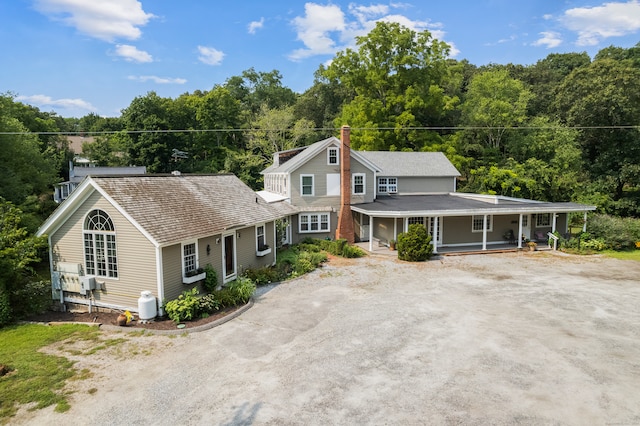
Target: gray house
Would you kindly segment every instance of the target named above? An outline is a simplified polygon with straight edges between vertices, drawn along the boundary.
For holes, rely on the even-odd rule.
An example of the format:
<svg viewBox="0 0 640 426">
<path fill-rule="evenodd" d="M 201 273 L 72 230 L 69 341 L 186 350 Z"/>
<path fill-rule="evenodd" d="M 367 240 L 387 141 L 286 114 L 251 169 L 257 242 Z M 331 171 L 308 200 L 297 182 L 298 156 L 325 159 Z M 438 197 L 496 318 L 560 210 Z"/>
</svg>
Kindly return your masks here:
<svg viewBox="0 0 640 426">
<path fill-rule="evenodd" d="M 100 177 L 88 176 L 43 224 L 36 234 L 48 236 L 54 300 L 66 303 L 138 311 L 137 301 L 143 291 L 150 291 L 159 303 L 174 299 L 184 291 L 200 284 L 207 275 L 200 269 L 210 264 L 216 271 L 220 284 L 233 280 L 245 269 L 275 264 L 275 221 L 281 213 L 270 206 L 234 175 L 176 175 L 156 175 Z"/>
<path fill-rule="evenodd" d="M 273 164 L 262 172 L 264 176 L 264 191 L 258 192 L 268 203 L 288 203 L 296 211 L 288 217 L 290 242 L 296 242 L 307 236 L 319 238 L 345 238 L 350 241 L 368 241 L 370 251 L 377 244 L 386 244 L 414 223 L 422 224 L 433 237 L 434 251 L 444 248 L 463 250 L 479 246 L 483 251 L 493 244 L 504 244 L 506 239 L 521 248 L 524 239 L 546 240 L 549 232 L 567 233 L 570 213 L 582 212 L 586 221 L 586 213 L 596 207 L 572 203 L 551 203 L 525 199 L 456 192 L 456 179 L 460 174 L 443 153 L 427 152 L 371 152 L 350 150 L 349 128 L 345 126 L 341 132 L 341 139 L 332 137 L 306 147 L 275 153 Z"/>
</svg>

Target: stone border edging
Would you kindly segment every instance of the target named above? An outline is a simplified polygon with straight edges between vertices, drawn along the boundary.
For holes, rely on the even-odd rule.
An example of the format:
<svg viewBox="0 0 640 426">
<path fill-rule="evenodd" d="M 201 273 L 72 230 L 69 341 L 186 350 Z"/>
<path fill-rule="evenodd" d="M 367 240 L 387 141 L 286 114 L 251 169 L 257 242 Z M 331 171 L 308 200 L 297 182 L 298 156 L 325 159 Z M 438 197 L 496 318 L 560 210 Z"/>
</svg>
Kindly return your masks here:
<svg viewBox="0 0 640 426">
<path fill-rule="evenodd" d="M 248 310 L 254 305 L 253 296 L 246 304 L 237 310 L 230 314 L 209 323 L 189 328 L 170 330 L 158 330 L 142 328 L 133 328 L 107 324 L 101 324 L 99 329 L 104 329 L 110 331 L 122 331 L 131 333 L 138 332 L 161 335 L 176 335 L 188 333 L 204 331 L 221 325 L 237 317 Z"/>
</svg>

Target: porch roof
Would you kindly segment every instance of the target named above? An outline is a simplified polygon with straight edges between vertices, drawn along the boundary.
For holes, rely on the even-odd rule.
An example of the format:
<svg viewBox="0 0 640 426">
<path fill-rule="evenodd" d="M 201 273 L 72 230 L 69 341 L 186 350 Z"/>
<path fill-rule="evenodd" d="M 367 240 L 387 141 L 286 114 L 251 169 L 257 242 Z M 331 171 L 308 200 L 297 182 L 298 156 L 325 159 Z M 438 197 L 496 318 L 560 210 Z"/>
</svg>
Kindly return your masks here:
<svg viewBox="0 0 640 426">
<path fill-rule="evenodd" d="M 460 193 L 444 193 L 442 194 L 407 195 L 398 195 L 380 196 L 374 201 L 370 203 L 364 203 L 351 206 L 351 210 L 376 217 L 408 217 L 431 216 L 464 216 L 486 214 L 501 215 L 516 214 L 582 212 L 595 210 L 597 207 L 569 202 L 545 202 L 507 197 Z"/>
</svg>

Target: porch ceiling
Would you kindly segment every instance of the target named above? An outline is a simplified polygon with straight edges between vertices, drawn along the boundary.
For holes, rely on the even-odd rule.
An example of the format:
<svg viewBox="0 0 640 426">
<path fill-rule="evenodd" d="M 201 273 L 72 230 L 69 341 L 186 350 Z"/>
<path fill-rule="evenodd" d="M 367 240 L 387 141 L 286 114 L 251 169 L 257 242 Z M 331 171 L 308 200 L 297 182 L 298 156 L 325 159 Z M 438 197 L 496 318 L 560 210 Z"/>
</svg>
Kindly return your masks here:
<svg viewBox="0 0 640 426">
<path fill-rule="evenodd" d="M 373 202 L 351 205 L 351 210 L 371 216 L 380 217 L 446 216 L 463 216 L 485 214 L 501 215 L 514 214 L 581 212 L 595 210 L 595 206 L 586 205 L 568 202 L 564 203 L 556 203 L 503 197 L 489 198 L 482 200 L 465 196 L 461 194 L 428 194 L 424 195 L 402 195 L 380 196 Z"/>
</svg>

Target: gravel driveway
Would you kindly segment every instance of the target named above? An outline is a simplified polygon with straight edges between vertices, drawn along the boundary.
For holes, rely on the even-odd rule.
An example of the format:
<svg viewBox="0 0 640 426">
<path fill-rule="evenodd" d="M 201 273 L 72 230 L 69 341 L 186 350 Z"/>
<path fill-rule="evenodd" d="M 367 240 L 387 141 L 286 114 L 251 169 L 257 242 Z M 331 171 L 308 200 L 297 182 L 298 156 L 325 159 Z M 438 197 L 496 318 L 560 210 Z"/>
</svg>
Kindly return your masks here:
<svg viewBox="0 0 640 426">
<path fill-rule="evenodd" d="M 93 355 L 75 357 L 78 368 L 90 368 L 93 378 L 72 383 L 71 411 L 56 414 L 52 407 L 30 413 L 23 409 L 12 423 L 48 425 L 166 425 L 449 424 L 640 424 L 640 263 L 595 257 L 578 257 L 539 252 L 448 257 L 413 265 L 382 256 L 336 261 L 307 276 L 281 284 L 258 296 L 255 305 L 239 317 L 217 328 L 182 336 L 128 336 L 128 342 Z M 108 337 L 129 335 L 109 332 Z"/>
</svg>

